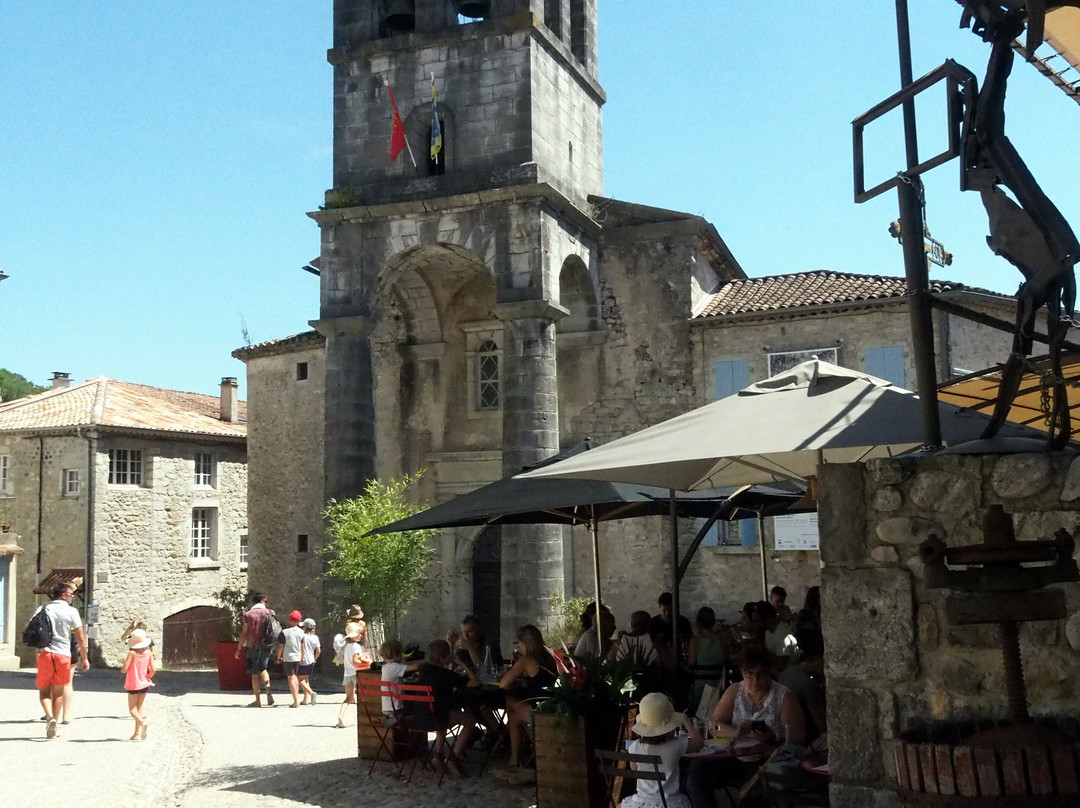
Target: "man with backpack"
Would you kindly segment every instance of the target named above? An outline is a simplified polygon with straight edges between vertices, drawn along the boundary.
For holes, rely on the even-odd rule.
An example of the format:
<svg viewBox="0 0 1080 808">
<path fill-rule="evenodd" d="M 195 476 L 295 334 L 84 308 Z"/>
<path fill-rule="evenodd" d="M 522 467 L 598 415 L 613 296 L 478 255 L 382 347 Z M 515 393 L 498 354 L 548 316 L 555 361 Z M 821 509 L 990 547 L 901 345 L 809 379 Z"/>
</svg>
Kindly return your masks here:
<svg viewBox="0 0 1080 808">
<path fill-rule="evenodd" d="M 73 634 L 78 644 L 81 668 L 85 671 L 90 667 L 88 658 L 86 638 L 79 612 L 70 604 L 76 588 L 69 583 L 56 585 L 51 594 L 52 600 L 36 611 L 28 630 L 39 625 L 37 642 L 32 643 L 38 646 L 36 685 L 39 691 L 39 698 L 47 720 L 46 737 L 51 739 L 56 736 L 57 722 L 62 713 L 64 688 L 70 682 L 72 673 L 71 640 Z"/>
<path fill-rule="evenodd" d="M 247 706 L 257 708 L 262 706 L 260 698 L 260 686 L 265 690 L 267 706 L 274 706 L 274 699 L 270 691 L 270 680 L 268 669 L 271 652 L 278 642 L 281 632 L 281 628 L 274 612 L 266 606 L 266 596 L 260 593 L 254 593 L 254 606 L 244 614 L 244 623 L 234 656 L 238 660 L 243 649 L 245 653 L 247 670 L 250 675 L 254 701 Z"/>
</svg>

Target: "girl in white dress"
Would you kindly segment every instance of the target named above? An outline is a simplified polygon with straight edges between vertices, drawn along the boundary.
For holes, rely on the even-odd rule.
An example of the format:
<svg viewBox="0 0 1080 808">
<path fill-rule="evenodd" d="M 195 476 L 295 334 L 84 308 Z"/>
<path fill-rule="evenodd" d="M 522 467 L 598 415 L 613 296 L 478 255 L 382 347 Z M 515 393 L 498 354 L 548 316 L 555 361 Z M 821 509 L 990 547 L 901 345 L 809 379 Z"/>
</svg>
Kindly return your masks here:
<svg viewBox="0 0 1080 808">
<path fill-rule="evenodd" d="M 659 769 L 665 776 L 664 781 L 636 780 L 637 792 L 621 801 L 622 808 L 663 808 L 665 798 L 668 808 L 691 808 L 690 799 L 680 790 L 679 761 L 684 754 L 702 749 L 703 740 L 699 731 L 685 714 L 676 713 L 668 696 L 661 693 L 651 693 L 642 698 L 633 731 L 639 737 L 630 744 L 628 751 L 633 754 L 658 755 L 661 759 Z M 632 764 L 635 769 L 644 766 L 646 771 L 652 771 L 650 764 Z M 679 733 L 679 727 L 685 728 L 685 733 Z M 662 788 L 664 799 L 660 798 Z"/>
</svg>

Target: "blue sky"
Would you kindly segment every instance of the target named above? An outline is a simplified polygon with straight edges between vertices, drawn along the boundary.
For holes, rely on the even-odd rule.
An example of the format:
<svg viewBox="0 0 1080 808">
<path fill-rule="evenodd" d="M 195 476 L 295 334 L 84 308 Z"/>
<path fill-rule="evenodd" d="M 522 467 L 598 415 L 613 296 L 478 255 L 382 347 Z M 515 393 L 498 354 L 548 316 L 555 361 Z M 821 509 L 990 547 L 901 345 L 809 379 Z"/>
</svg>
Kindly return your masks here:
<svg viewBox="0 0 1080 808">
<path fill-rule="evenodd" d="M 99 4 L 0 1 L 0 267 L 12 277 L 0 286 L 0 365 L 42 383 L 56 369 L 80 379 L 95 375 L 214 394 L 221 375 L 243 376 L 243 365 L 228 355 L 248 337 L 256 342 L 302 331 L 317 314 L 319 281 L 299 268 L 319 253 L 318 227 L 304 214 L 317 208 L 331 182 L 331 69 L 324 58 L 331 41 L 331 0 L 162 4 L 117 0 Z M 621 199 L 703 215 L 714 224 L 748 275 L 755 276 L 819 269 L 901 276 L 900 247 L 886 232 L 898 212 L 893 192 L 858 206 L 852 200 L 851 120 L 899 87 L 893 3 L 840 0 L 820 4 L 701 0 L 670 3 L 600 0 L 600 78 L 609 98 L 604 110 L 605 194 Z M 1074 226 L 1080 229 L 1080 158 L 1070 146 L 1080 131 L 1080 106 L 1019 60 L 1009 87 L 1006 130 L 1044 188 Z M 955 160 L 927 176 L 929 229 L 955 254 L 955 264 L 933 275 L 1006 292 L 1015 291 L 1021 275 L 985 248 L 986 219 L 976 195 L 959 193 Z M 915 76 L 928 72 L 950 56 L 982 76 L 989 48 L 957 26 L 960 10 L 953 0 L 910 0 Z M 868 179 L 877 182 L 903 168 L 899 116 L 868 131 Z M 923 154 L 938 150 L 944 141 L 941 89 L 919 102 Z"/>
</svg>

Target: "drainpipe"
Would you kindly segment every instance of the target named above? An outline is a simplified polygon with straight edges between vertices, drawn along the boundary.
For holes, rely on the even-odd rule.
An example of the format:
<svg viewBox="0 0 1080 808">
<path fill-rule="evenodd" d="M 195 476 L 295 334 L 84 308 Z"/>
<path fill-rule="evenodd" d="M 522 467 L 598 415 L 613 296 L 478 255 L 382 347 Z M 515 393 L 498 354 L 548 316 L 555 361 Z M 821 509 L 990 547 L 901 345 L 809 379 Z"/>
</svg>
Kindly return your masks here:
<svg viewBox="0 0 1080 808">
<path fill-rule="evenodd" d="M 44 436 L 39 435 L 39 443 L 37 504 L 36 526 L 37 540 L 36 575 L 35 585 L 40 584 L 42 575 L 43 545 L 42 537 L 43 523 L 43 452 Z"/>
<path fill-rule="evenodd" d="M 84 602 L 88 608 L 93 601 L 93 593 L 95 577 L 94 568 L 94 551 L 96 475 L 97 432 L 91 429 L 83 436 L 81 428 L 77 428 L 77 433 L 87 441 L 87 463 L 86 552 L 84 588 Z M 88 635 L 88 656 L 90 639 Z"/>
</svg>

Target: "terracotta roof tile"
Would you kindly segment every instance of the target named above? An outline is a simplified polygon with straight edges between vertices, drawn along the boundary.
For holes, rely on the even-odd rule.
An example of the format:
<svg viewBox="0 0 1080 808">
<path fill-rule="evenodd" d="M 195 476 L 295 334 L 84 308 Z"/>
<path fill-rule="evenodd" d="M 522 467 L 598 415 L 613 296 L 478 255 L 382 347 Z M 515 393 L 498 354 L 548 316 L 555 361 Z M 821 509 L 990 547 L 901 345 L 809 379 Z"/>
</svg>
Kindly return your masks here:
<svg viewBox="0 0 1080 808">
<path fill-rule="evenodd" d="M 287 353 L 308 347 L 325 344 L 325 337 L 313 330 L 286 337 L 257 343 L 234 350 L 231 355 L 235 358 L 245 361 L 254 357 Z"/>
<path fill-rule="evenodd" d="M 722 285 L 696 317 L 700 318 L 823 305 L 904 297 L 906 293 L 905 279 L 901 278 L 835 272 L 823 270 L 811 272 L 736 280 Z M 949 281 L 932 280 L 929 285 L 932 292 L 966 291 L 1006 299 L 1008 295 Z"/>
<path fill-rule="evenodd" d="M 246 402 L 239 402 L 239 421 L 229 422 L 220 420 L 220 397 L 176 391 L 96 377 L 68 387 L 52 389 L 39 394 L 0 404 L 0 431 L 46 429 L 80 426 L 95 426 L 233 437 L 246 437 Z"/>
</svg>

